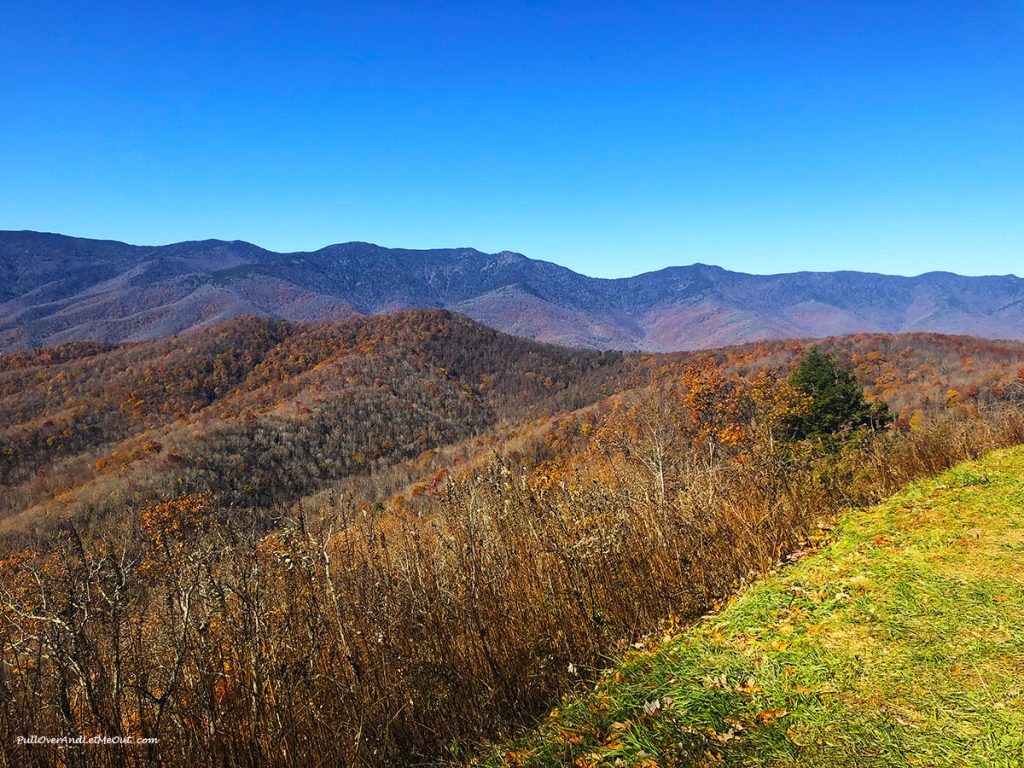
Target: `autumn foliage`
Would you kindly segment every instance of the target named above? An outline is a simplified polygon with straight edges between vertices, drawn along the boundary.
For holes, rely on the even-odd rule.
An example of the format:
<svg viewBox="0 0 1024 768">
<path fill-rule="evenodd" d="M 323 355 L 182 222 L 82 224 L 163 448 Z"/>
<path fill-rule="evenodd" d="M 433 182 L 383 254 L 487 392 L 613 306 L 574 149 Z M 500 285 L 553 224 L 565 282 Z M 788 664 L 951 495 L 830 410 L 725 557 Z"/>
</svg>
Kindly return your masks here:
<svg viewBox="0 0 1024 768">
<path fill-rule="evenodd" d="M 665 621 L 678 623 L 700 615 L 741 583 L 777 566 L 845 505 L 878 499 L 913 479 L 1024 436 L 1016 364 L 1008 377 L 993 362 L 972 395 L 959 372 L 926 391 L 963 390 L 959 398 L 927 399 L 898 390 L 900 425 L 848 429 L 837 446 L 795 433 L 790 425 L 812 412 L 816 402 L 789 379 L 804 347 L 780 346 L 685 356 L 624 356 L 556 350 L 494 334 L 481 341 L 472 326 L 429 312 L 410 324 L 395 318 L 304 329 L 259 325 L 265 351 L 221 365 L 185 367 L 234 384 L 221 394 L 201 388 L 160 405 L 138 387 L 131 406 L 158 424 L 166 411 L 209 400 L 191 415 L 119 440 L 99 475 L 118 489 L 104 515 L 70 517 L 45 536 L 17 538 L 0 563 L 0 755 L 9 765 L 371 765 L 467 759 L 480 741 L 510 733 Z M 14 734 L 155 736 L 158 744 L 80 751 L 16 745 Z M 836 340 L 829 349 L 879 374 L 865 380 L 868 401 L 876 401 L 894 364 L 859 341 Z M 165 482 L 139 491 L 127 485 L 136 466 L 158 466 Z M 946 340 L 905 358 L 942 370 Z M 329 492 L 331 483 L 351 475 L 365 477 L 364 497 Z M 12 377 L 39 377 L 41 371 L 19 364 Z M 30 467 L 53 467 L 45 452 L 29 459 Z M 883 342 L 897 358 L 915 345 Z M 84 367 L 110 351 L 89 349 Z M 122 465 L 117 450 L 141 452 Z M 129 430 L 120 410 L 110 423 Z M 24 470 L 10 469 L 19 491 Z M 480 341 L 475 351 L 451 342 Z"/>
</svg>

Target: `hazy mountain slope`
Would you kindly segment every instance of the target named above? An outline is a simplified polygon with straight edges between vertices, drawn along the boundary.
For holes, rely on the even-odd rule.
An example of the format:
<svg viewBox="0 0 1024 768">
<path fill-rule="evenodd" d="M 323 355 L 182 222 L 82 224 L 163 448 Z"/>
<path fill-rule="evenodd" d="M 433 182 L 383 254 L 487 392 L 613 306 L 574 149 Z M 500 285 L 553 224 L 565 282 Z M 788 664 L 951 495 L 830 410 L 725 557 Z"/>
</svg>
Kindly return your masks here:
<svg viewBox="0 0 1024 768">
<path fill-rule="evenodd" d="M 912 278 L 853 272 L 750 275 L 699 264 L 614 280 L 590 278 L 562 267 L 511 253 L 485 254 L 472 249 L 424 250 L 388 249 L 365 243 L 339 244 L 308 253 L 278 254 L 241 241 L 207 241 L 148 247 L 30 232 L 0 232 L 0 348 L 13 349 L 83 339 L 112 341 L 150 339 L 244 315 L 260 315 L 295 321 L 332 319 L 412 308 L 451 308 L 501 330 L 539 340 L 582 346 L 663 351 L 703 348 L 758 340 L 871 332 L 927 331 L 998 338 L 1024 338 L 1024 280 L 1015 276 L 969 277 L 934 272 Z"/>
</svg>

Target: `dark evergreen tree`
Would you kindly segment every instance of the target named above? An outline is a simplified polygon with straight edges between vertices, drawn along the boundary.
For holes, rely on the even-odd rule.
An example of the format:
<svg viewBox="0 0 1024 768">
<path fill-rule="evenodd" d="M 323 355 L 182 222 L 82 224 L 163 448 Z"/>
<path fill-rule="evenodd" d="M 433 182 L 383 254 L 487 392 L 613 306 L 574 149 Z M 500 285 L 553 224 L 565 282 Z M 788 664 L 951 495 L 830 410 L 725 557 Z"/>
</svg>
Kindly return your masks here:
<svg viewBox="0 0 1024 768">
<path fill-rule="evenodd" d="M 865 399 L 863 390 L 851 370 L 840 365 L 832 356 L 822 353 L 815 348 L 807 353 L 790 379 L 792 386 L 810 397 L 810 407 L 805 414 L 793 420 L 791 425 L 793 438 L 826 438 L 852 431 L 859 428 L 882 429 L 893 420 L 885 402 L 868 403 Z"/>
</svg>

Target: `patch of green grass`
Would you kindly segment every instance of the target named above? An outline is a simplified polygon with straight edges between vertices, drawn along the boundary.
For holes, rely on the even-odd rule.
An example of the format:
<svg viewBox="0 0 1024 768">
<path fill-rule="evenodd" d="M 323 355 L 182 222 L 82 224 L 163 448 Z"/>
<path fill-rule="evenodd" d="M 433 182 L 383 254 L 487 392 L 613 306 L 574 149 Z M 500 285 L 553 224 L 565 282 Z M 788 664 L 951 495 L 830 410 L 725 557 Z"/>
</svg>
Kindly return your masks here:
<svg viewBox="0 0 1024 768">
<path fill-rule="evenodd" d="M 600 678 L 592 692 L 568 700 L 522 741 L 495 748 L 481 761 L 486 765 L 562 765 L 810 767 L 939 766 L 1018 767 L 1024 765 L 1024 448 L 998 452 L 914 486 L 882 505 L 849 513 L 826 548 L 745 589 L 724 610 L 695 627 L 630 653 Z"/>
</svg>

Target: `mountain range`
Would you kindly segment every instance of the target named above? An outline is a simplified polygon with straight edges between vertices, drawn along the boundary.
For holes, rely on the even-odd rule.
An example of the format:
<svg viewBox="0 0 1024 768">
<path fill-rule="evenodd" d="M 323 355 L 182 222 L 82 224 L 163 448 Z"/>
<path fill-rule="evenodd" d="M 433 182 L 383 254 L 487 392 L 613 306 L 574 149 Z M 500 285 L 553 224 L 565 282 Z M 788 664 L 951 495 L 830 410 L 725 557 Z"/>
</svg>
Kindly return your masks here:
<svg viewBox="0 0 1024 768">
<path fill-rule="evenodd" d="M 293 321 L 333 320 L 413 308 L 447 308 L 505 332 L 545 342 L 603 349 L 686 350 L 781 338 L 808 338 L 851 333 L 923 331 L 1011 339 L 1024 339 L 1024 279 L 1012 275 L 972 277 L 937 271 L 910 277 L 851 271 L 754 275 L 702 264 L 674 267 L 620 279 L 591 278 L 558 265 L 508 251 L 488 254 L 469 248 L 422 250 L 391 249 L 359 241 L 333 245 L 312 252 L 276 253 L 242 241 L 204 240 L 160 246 L 142 246 L 29 231 L 0 231 L 0 349 L 12 350 L 77 340 L 130 341 L 163 337 L 240 316 L 264 316 Z"/>
</svg>

